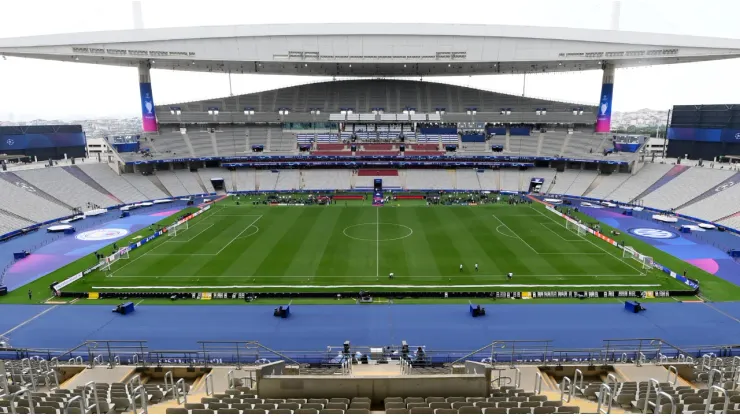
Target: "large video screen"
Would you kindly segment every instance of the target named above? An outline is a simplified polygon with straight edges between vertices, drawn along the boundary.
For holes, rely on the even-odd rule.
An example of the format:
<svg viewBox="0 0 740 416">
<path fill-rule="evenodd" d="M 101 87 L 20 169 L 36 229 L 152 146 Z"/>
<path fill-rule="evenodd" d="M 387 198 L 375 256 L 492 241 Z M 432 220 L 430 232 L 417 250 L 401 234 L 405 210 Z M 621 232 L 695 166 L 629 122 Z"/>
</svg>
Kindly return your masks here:
<svg viewBox="0 0 740 416">
<path fill-rule="evenodd" d="M 0 127 L 0 154 L 19 155 L 36 156 L 40 159 L 65 157 L 85 157 L 86 138 L 80 125 L 60 125 L 58 126 L 8 126 Z"/>
</svg>

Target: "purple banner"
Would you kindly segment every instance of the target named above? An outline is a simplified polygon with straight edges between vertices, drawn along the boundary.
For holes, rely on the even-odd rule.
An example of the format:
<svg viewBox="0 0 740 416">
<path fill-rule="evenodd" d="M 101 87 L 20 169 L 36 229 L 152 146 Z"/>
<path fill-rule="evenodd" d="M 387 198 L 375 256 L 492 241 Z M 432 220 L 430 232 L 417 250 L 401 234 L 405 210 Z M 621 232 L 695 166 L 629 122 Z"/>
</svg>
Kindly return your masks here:
<svg viewBox="0 0 740 416">
<path fill-rule="evenodd" d="M 140 83 L 140 91 L 142 110 L 142 126 L 144 132 L 155 132 L 158 130 L 151 86 L 151 83 Z"/>
<path fill-rule="evenodd" d="M 602 86 L 600 102 L 598 109 L 598 113 L 596 123 L 595 132 L 600 133 L 605 133 L 610 132 L 612 106 L 613 88 L 613 84 L 604 83 Z"/>
</svg>

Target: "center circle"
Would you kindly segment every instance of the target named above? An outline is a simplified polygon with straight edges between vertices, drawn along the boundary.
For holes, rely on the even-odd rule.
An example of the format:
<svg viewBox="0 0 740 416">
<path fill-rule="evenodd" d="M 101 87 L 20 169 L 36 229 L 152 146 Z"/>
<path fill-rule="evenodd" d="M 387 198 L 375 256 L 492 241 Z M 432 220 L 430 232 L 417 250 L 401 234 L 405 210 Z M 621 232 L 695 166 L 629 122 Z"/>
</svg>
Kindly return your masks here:
<svg viewBox="0 0 740 416">
<path fill-rule="evenodd" d="M 400 240 L 409 237 L 413 234 L 413 230 L 409 227 L 404 225 L 393 223 L 362 223 L 349 226 L 343 230 L 343 234 L 348 237 L 355 240 L 376 242 L 379 241 L 391 241 Z"/>
</svg>

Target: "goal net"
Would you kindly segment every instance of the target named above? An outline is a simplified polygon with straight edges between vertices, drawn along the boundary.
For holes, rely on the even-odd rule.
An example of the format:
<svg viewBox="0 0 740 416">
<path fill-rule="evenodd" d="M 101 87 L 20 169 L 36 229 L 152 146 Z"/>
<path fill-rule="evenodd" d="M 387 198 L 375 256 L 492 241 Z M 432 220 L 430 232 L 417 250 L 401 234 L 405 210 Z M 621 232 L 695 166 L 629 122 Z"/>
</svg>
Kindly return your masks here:
<svg viewBox="0 0 740 416">
<path fill-rule="evenodd" d="M 129 255 L 130 249 L 128 248 L 124 248 L 109 256 L 104 259 L 104 264 L 101 268 L 108 278 L 110 276 L 113 264 L 117 262 L 122 259 L 129 259 Z"/>
<path fill-rule="evenodd" d="M 169 236 L 173 237 L 177 236 L 177 234 L 189 228 L 189 223 L 190 222 L 186 221 L 179 224 L 175 225 L 174 225 L 168 228 L 168 232 Z"/>
<path fill-rule="evenodd" d="M 627 258 L 632 259 L 642 264 L 642 269 L 648 269 L 653 267 L 653 261 L 652 257 L 647 256 L 643 255 L 638 252 L 633 248 L 629 246 L 623 246 L 623 258 Z"/>
<path fill-rule="evenodd" d="M 587 232 L 585 227 L 579 224 L 566 220 L 566 229 L 567 229 L 576 234 L 580 236 L 584 236 L 588 233 Z"/>
</svg>

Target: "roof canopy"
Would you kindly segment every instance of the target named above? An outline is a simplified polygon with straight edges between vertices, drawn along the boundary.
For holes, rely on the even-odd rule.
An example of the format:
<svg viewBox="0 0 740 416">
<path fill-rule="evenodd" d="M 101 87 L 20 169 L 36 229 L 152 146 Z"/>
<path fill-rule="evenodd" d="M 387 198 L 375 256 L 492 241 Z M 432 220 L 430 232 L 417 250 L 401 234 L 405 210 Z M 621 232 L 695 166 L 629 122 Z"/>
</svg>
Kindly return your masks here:
<svg viewBox="0 0 740 416">
<path fill-rule="evenodd" d="M 490 25 L 409 24 L 341 24 L 251 25 L 150 29 L 79 33 L 0 39 L 0 55 L 121 66 L 138 66 L 144 63 L 156 69 L 185 70 L 189 71 L 334 76 L 429 76 L 572 71 L 599 69 L 608 63 L 618 68 L 726 59 L 740 57 L 740 40 L 620 31 Z"/>
</svg>

